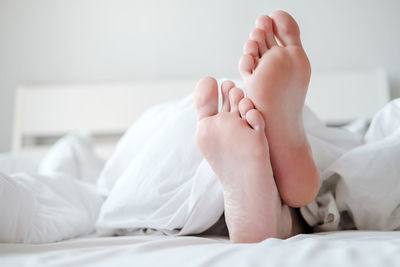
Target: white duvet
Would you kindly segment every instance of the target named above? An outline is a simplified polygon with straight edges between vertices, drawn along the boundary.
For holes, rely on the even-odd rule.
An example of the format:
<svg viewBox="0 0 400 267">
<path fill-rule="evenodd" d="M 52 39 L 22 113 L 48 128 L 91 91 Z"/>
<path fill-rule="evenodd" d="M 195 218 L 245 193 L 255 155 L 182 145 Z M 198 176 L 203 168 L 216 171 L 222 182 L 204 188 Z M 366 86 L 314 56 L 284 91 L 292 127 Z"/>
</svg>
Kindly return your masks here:
<svg viewBox="0 0 400 267">
<path fill-rule="evenodd" d="M 94 232 L 94 227 L 103 199 L 94 185 L 86 181 L 93 181 L 93 176 L 98 176 L 103 163 L 93 155 L 90 146 L 90 140 L 87 136 L 79 135 L 69 135 L 60 140 L 45 157 L 38 167 L 25 160 L 10 156 L 4 156 L 0 158 L 0 242 L 21 243 L 45 243 L 58 241 Z"/>
<path fill-rule="evenodd" d="M 114 154 L 102 169 L 104 163 L 94 156 L 89 138 L 83 136 L 71 135 L 64 138 L 52 149 L 37 169 L 0 160 L 0 242 L 46 243 L 88 234 L 96 229 L 99 233 L 122 234 L 149 233 L 175 235 L 183 235 L 200 233 L 212 226 L 223 214 L 223 199 L 220 185 L 212 170 L 196 148 L 195 141 L 196 120 L 192 104 L 192 97 L 188 96 L 182 100 L 155 107 L 147 111 L 127 132 L 120 141 Z M 394 100 L 375 116 L 367 132 L 355 124 L 351 125 L 346 129 L 326 127 L 308 108 L 304 108 L 304 121 L 313 152 L 323 183 L 318 197 L 309 205 L 300 209 L 304 219 L 317 230 L 358 229 L 397 230 L 400 225 L 398 206 L 400 202 L 400 100 Z M 97 180 L 97 188 L 92 184 Z"/>
<path fill-rule="evenodd" d="M 121 140 L 114 155 L 107 163 L 98 181 L 99 189 L 109 196 L 102 207 L 97 224 L 97 230 L 122 234 L 156 230 L 168 234 L 182 235 L 200 233 L 214 224 L 223 212 L 223 201 L 221 189 L 216 177 L 207 163 L 198 152 L 195 142 L 196 119 L 192 103 L 192 96 L 188 96 L 180 101 L 153 108 L 143 115 L 137 123 L 133 125 Z M 322 186 L 318 197 L 306 207 L 301 208 L 301 213 L 308 224 L 319 231 L 346 229 L 385 230 L 397 230 L 400 226 L 399 206 L 400 198 L 400 99 L 391 102 L 374 117 L 368 131 L 357 122 L 345 128 L 328 128 L 305 106 L 304 111 L 304 120 L 314 157 L 322 179 Z"/>
</svg>

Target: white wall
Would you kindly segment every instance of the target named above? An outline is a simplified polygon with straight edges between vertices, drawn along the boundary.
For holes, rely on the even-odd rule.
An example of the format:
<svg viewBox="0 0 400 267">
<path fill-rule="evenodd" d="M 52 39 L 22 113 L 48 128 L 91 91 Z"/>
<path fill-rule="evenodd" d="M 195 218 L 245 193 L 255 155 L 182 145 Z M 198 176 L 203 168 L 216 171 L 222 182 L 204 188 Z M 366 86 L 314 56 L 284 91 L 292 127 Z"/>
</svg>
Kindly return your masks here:
<svg viewBox="0 0 400 267">
<path fill-rule="evenodd" d="M 314 71 L 357 69 L 367 69 L 381 66 L 389 70 L 393 96 L 400 96 L 400 54 L 397 50 L 400 43 L 400 20 L 398 16 L 400 0 L 375 1 L 369 0 L 337 0 L 333 1 L 313 0 L 305 1 L 261 0 L 241 1 L 223 0 L 219 1 L 153 0 L 0 0 L 0 152 L 9 149 L 10 143 L 14 88 L 20 83 L 29 82 L 126 80 L 131 79 L 154 79 L 199 78 L 204 75 L 223 76 L 237 76 L 237 62 L 241 52 L 241 48 L 258 15 L 268 13 L 276 9 L 283 9 L 292 13 L 298 20 L 302 30 L 303 42 L 309 54 Z"/>
</svg>

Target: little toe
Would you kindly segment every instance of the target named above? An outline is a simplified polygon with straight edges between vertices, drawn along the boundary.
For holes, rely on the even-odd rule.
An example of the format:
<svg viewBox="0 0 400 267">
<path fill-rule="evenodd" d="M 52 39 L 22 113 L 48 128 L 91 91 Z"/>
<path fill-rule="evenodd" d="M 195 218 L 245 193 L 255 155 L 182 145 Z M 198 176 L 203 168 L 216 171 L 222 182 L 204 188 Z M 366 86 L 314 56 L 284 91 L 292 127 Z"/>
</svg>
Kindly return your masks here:
<svg viewBox="0 0 400 267">
<path fill-rule="evenodd" d="M 265 37 L 266 43 L 268 48 L 273 48 L 271 47 L 278 45 L 274 36 L 272 20 L 269 16 L 265 15 L 263 15 L 259 17 L 258 18 L 256 22 L 256 27 L 264 31 L 265 33 Z"/>
<path fill-rule="evenodd" d="M 198 120 L 200 120 L 206 117 L 212 116 L 218 114 L 218 86 L 217 82 L 214 78 L 210 77 L 206 77 L 199 80 L 195 88 L 194 97 L 194 102 Z"/>
<path fill-rule="evenodd" d="M 243 98 L 239 103 L 239 111 L 242 118 L 246 118 L 245 117 L 246 114 L 249 110 L 254 109 L 254 105 L 252 101 L 248 98 Z"/>
<path fill-rule="evenodd" d="M 290 45 L 294 45 L 301 46 L 300 31 L 298 25 L 292 16 L 286 12 L 282 11 L 274 11 L 270 16 L 273 22 L 274 33 L 282 44 L 285 46 Z"/>
<path fill-rule="evenodd" d="M 231 110 L 230 111 L 239 115 L 239 110 L 238 105 L 239 107 L 239 102 L 244 98 L 244 94 L 242 90 L 236 87 L 235 87 L 231 89 L 229 94 L 229 98 Z"/>
<path fill-rule="evenodd" d="M 230 108 L 229 93 L 231 89 L 235 87 L 235 85 L 232 81 L 228 80 L 227 80 L 223 82 L 221 86 L 222 100 L 222 109 L 221 111 L 225 112 L 229 112 Z"/>
<path fill-rule="evenodd" d="M 264 119 L 262 115 L 258 110 L 254 109 L 250 109 L 246 114 L 245 116 L 248 123 L 251 127 L 257 131 L 261 131 L 264 132 L 265 127 L 265 123 Z"/>
<path fill-rule="evenodd" d="M 259 54 L 260 58 L 268 49 L 265 38 L 266 34 L 265 33 L 262 29 L 256 28 L 250 32 L 250 40 L 252 40 L 256 41 L 258 45 Z"/>
</svg>

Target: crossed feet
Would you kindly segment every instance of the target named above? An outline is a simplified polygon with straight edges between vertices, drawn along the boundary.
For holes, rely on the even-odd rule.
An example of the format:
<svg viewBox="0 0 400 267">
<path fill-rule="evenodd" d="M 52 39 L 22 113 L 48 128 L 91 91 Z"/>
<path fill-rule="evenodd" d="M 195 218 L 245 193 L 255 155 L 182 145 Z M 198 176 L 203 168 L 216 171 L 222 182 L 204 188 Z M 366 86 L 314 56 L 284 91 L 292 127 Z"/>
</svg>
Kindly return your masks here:
<svg viewBox="0 0 400 267">
<path fill-rule="evenodd" d="M 302 112 L 311 72 L 310 65 L 301 43 L 298 25 L 288 13 L 281 11 L 275 11 L 269 16 L 262 16 L 257 19 L 255 28 L 250 34 L 250 40 L 245 43 L 242 56 L 239 63 L 239 70 L 244 81 L 247 97 L 230 81 L 224 82 L 221 87 L 223 101 L 222 110 L 218 113 L 218 85 L 214 78 L 207 77 L 199 81 L 196 87 L 194 99 L 198 117 L 197 134 L 198 147 L 211 166 L 221 182 L 223 189 L 226 221 L 232 242 L 257 242 L 269 237 L 285 238 L 301 232 L 298 215 L 294 209 L 287 207 L 302 207 L 314 199 L 319 190 L 320 180 L 303 127 Z"/>
</svg>

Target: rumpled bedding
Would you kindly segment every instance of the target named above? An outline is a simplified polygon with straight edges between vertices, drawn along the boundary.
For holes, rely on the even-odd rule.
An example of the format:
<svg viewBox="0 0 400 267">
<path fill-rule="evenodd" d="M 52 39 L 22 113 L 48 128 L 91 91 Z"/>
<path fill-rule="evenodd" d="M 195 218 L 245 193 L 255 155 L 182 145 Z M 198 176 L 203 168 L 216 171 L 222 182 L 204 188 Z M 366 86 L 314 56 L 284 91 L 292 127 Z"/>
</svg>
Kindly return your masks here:
<svg viewBox="0 0 400 267">
<path fill-rule="evenodd" d="M 305 207 L 301 208 L 301 212 L 306 221 L 317 230 L 322 231 L 342 229 L 381 230 L 398 230 L 400 226 L 400 164 L 400 99 L 396 99 L 387 104 L 382 110 L 375 115 L 366 133 L 361 136 L 360 143 L 356 140 L 359 134 L 350 132 L 345 133 L 349 136 L 341 140 L 334 132 L 330 133 L 330 129 L 322 126 L 308 129 L 309 137 L 314 156 L 318 165 L 323 183 L 318 196 L 312 203 Z M 346 143 L 349 145 L 348 149 L 336 151 L 336 155 L 321 165 L 321 159 L 328 159 L 333 154 L 334 148 Z M 329 136 L 331 141 L 324 140 L 335 147 L 329 149 L 325 144 L 319 142 Z"/>
<path fill-rule="evenodd" d="M 195 139 L 196 120 L 191 95 L 181 100 L 154 107 L 145 112 L 131 127 L 120 140 L 112 157 L 105 163 L 94 155 L 90 138 L 85 135 L 71 134 L 61 139 L 51 150 L 38 167 L 13 159 L 0 158 L 0 242 L 47 243 L 89 234 L 96 230 L 98 234 L 109 235 L 153 234 L 184 235 L 201 233 L 215 224 L 223 213 L 223 199 L 221 187 L 214 173 L 197 149 Z M 306 222 L 317 231 L 349 229 L 376 230 L 397 230 L 400 226 L 400 216 L 398 208 L 400 201 L 400 98 L 387 104 L 373 119 L 369 127 L 363 119 L 341 128 L 328 128 L 308 107 L 304 108 L 304 123 L 322 182 L 320 192 L 314 201 L 300 210 Z"/>
<path fill-rule="evenodd" d="M 220 184 L 208 164 L 198 151 L 195 140 L 196 119 L 192 103 L 193 99 L 191 95 L 181 100 L 153 108 L 146 112 L 127 132 L 120 141 L 113 155 L 104 168 L 99 178 L 98 183 L 101 192 L 108 193 L 107 199 L 102 207 L 97 224 L 97 230 L 104 234 L 129 234 L 140 233 L 144 228 L 147 232 L 156 230 L 166 234 L 178 234 L 183 235 L 203 232 L 219 219 L 223 211 L 223 199 Z"/>
<path fill-rule="evenodd" d="M 103 205 L 97 223 L 97 230 L 117 234 L 135 234 L 144 231 L 175 235 L 182 235 L 199 233 L 211 227 L 223 213 L 223 201 L 221 188 L 211 168 L 198 152 L 195 141 L 196 118 L 192 103 L 192 95 L 179 101 L 153 108 L 143 115 L 139 121 L 133 125 L 121 140 L 114 154 L 107 163 L 99 179 L 98 184 L 102 192 L 109 196 Z M 400 99 L 388 103 L 373 119 L 369 127 L 363 119 L 341 128 L 328 127 L 306 106 L 303 111 L 305 127 L 322 182 L 321 190 L 314 201 L 300 210 L 307 223 L 317 231 L 349 229 L 378 230 L 397 230 L 400 225 L 399 209 L 400 197 Z"/>
<path fill-rule="evenodd" d="M 94 227 L 102 203 L 104 199 L 98 192 L 93 180 L 97 177 L 103 165 L 102 161 L 95 156 L 92 150 L 89 136 L 82 134 L 72 134 L 63 138 L 55 144 L 42 161 L 38 167 L 28 161 L 14 156 L 4 156 L 0 158 L 0 242 L 19 243 L 45 243 L 59 241 L 94 232 Z"/>
</svg>

